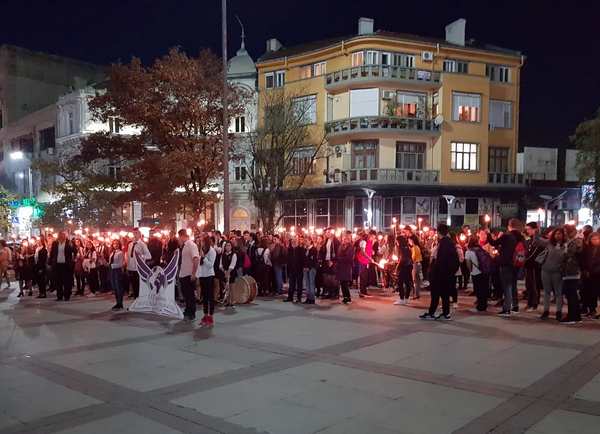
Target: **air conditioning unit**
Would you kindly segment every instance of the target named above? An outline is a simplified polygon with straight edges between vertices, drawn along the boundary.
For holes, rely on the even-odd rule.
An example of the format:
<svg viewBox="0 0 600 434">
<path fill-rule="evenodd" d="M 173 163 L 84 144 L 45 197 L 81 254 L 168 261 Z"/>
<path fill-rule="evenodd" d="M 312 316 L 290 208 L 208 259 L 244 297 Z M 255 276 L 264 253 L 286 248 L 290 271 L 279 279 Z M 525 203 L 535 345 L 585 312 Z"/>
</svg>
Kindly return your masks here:
<svg viewBox="0 0 600 434">
<path fill-rule="evenodd" d="M 54 153 L 55 149 L 53 147 L 49 147 L 48 149 L 47 147 L 47 154 L 50 155 L 54 155 Z"/>
<path fill-rule="evenodd" d="M 388 90 L 384 90 L 382 93 L 382 99 L 385 100 L 390 100 L 394 98 L 396 92 Z"/>
<path fill-rule="evenodd" d="M 425 51 L 423 52 L 422 53 L 422 60 L 426 62 L 430 62 L 433 61 L 433 57 L 434 55 L 432 51 Z"/>
</svg>

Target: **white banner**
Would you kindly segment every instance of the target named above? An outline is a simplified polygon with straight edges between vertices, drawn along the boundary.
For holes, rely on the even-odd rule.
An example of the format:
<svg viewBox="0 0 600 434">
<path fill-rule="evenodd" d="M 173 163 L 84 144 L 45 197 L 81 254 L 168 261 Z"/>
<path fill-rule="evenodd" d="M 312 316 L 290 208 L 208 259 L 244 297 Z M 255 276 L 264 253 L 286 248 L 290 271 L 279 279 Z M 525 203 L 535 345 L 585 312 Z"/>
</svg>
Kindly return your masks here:
<svg viewBox="0 0 600 434">
<path fill-rule="evenodd" d="M 183 319 L 183 312 L 175 300 L 175 281 L 178 269 L 179 250 L 176 250 L 174 256 L 164 270 L 161 266 L 156 266 L 151 269 L 144 260 L 136 254 L 135 258 L 140 281 L 140 287 L 139 296 L 130 306 L 128 310 L 133 312 L 154 313 L 165 316 Z"/>
</svg>

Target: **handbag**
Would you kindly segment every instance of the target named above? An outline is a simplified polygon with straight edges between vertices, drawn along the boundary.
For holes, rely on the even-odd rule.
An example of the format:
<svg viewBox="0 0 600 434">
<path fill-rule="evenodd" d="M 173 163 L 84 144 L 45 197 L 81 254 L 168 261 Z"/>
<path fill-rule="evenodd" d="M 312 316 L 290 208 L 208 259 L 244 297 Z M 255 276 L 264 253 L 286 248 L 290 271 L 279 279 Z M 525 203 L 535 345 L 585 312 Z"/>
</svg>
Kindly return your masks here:
<svg viewBox="0 0 600 434">
<path fill-rule="evenodd" d="M 543 265 L 547 257 L 548 253 L 548 249 L 546 248 L 539 254 L 534 259 L 537 264 L 542 265 Z"/>
</svg>

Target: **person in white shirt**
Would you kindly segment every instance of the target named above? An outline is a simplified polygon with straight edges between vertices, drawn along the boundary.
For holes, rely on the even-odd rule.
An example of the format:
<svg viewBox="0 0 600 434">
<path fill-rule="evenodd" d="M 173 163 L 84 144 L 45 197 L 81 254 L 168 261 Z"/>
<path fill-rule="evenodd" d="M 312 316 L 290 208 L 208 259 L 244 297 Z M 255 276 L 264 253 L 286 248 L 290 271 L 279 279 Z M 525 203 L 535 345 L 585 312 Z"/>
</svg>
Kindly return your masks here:
<svg viewBox="0 0 600 434">
<path fill-rule="evenodd" d="M 210 237 L 205 237 L 202 241 L 200 252 L 200 265 L 198 268 L 198 274 L 203 302 L 203 310 L 204 316 L 202 319 L 200 324 L 204 326 L 214 326 L 214 321 L 213 317 L 214 311 L 214 281 L 215 275 L 214 266 L 217 254 L 212 245 L 212 241 Z"/>
<path fill-rule="evenodd" d="M 195 320 L 196 306 L 196 283 L 198 268 L 200 261 L 200 256 L 198 248 L 195 242 L 190 239 L 185 229 L 181 229 L 178 233 L 179 242 L 181 247 L 181 260 L 179 272 L 179 280 L 181 289 L 185 303 L 184 318 L 189 321 Z"/>
<path fill-rule="evenodd" d="M 143 260 L 151 260 L 151 255 L 146 244 L 142 239 L 141 233 L 137 227 L 133 232 L 134 240 L 129 243 L 126 261 L 127 263 L 127 270 L 132 289 L 132 293 L 129 298 L 137 298 L 139 295 L 139 277 L 136 260 L 134 254 L 138 255 Z"/>
<path fill-rule="evenodd" d="M 237 256 L 233 249 L 233 244 L 229 241 L 225 241 L 223 245 L 223 251 L 221 255 L 219 269 L 221 288 L 225 288 L 227 284 L 231 284 L 234 283 L 236 276 Z M 228 301 L 227 305 L 231 304 Z"/>
<path fill-rule="evenodd" d="M 111 250 L 108 263 L 109 267 L 110 284 L 115 294 L 116 303 L 112 310 L 116 311 L 124 309 L 123 302 L 123 294 L 124 290 L 122 282 L 123 275 L 124 259 L 121 242 L 117 239 L 112 241 Z"/>
<path fill-rule="evenodd" d="M 88 240 L 86 243 L 86 247 L 84 252 L 83 265 L 84 276 L 85 280 L 89 286 L 90 292 L 90 296 L 95 296 L 98 289 L 97 257 L 97 253 L 94 245 L 92 241 Z"/>
</svg>

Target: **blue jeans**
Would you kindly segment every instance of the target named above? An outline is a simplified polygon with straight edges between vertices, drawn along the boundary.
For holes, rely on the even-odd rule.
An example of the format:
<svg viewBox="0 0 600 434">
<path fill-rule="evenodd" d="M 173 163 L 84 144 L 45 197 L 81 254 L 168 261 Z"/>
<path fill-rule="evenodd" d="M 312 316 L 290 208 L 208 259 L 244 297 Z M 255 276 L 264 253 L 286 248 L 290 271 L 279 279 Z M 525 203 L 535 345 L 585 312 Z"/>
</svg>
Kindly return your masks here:
<svg viewBox="0 0 600 434">
<path fill-rule="evenodd" d="M 316 268 L 311 268 L 304 271 L 304 279 L 306 283 L 307 295 L 307 300 L 314 301 L 315 299 L 315 287 L 316 275 L 317 271 Z"/>
<path fill-rule="evenodd" d="M 110 268 L 110 282 L 111 286 L 114 291 L 117 305 L 122 306 L 123 300 L 124 289 L 122 285 L 122 280 L 123 272 L 121 268 L 114 268 L 116 269 Z"/>
<path fill-rule="evenodd" d="M 510 312 L 511 309 L 518 310 L 518 301 L 515 274 L 515 270 L 513 266 L 509 265 L 501 265 L 499 272 L 504 296 L 503 309 L 504 312 Z"/>
<path fill-rule="evenodd" d="M 277 294 L 282 294 L 283 292 L 283 267 L 279 265 L 273 265 L 273 270 L 275 278 L 275 289 Z"/>
</svg>

